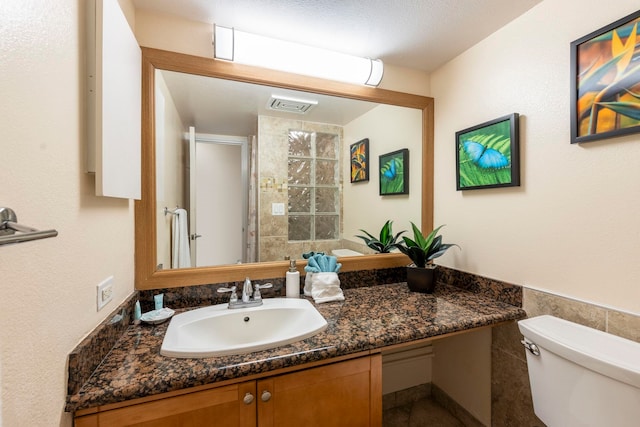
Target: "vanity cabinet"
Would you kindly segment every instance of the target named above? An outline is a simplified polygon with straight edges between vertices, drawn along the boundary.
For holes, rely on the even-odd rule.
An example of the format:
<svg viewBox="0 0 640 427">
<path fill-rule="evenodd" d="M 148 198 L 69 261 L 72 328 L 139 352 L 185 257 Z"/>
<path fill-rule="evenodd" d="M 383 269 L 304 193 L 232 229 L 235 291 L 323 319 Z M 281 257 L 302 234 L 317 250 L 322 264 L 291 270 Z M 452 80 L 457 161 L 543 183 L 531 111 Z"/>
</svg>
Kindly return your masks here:
<svg viewBox="0 0 640 427">
<path fill-rule="evenodd" d="M 96 414 L 76 418 L 74 427 L 175 427 L 179 426 L 183 427 L 218 426 L 223 427 L 256 426 L 256 416 L 255 380 L 206 390 L 178 396 L 170 397 L 110 410 L 100 411 Z M 247 395 L 251 397 L 246 404 L 244 399 Z"/>
<path fill-rule="evenodd" d="M 311 368 L 289 373 L 262 378 L 171 397 L 158 396 L 158 399 L 107 410 L 99 409 L 96 413 L 75 417 L 75 427 L 154 427 L 249 426 L 253 427 L 320 426 L 335 426 L 356 427 L 381 426 L 382 416 L 381 355 L 377 354 Z"/>
<path fill-rule="evenodd" d="M 368 357 L 360 358 L 284 375 L 272 377 L 257 381 L 258 405 L 258 427 L 303 426 L 333 426 L 356 427 L 381 426 L 382 416 L 381 355 L 375 355 Z"/>
</svg>

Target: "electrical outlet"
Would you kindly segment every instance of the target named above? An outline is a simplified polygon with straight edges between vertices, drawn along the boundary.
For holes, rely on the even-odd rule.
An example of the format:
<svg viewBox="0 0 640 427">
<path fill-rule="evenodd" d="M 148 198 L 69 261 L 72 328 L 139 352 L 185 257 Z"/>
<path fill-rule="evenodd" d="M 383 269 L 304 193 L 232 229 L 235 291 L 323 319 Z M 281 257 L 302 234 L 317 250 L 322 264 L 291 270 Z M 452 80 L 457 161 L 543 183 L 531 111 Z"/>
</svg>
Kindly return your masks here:
<svg viewBox="0 0 640 427">
<path fill-rule="evenodd" d="M 275 216 L 280 216 L 285 215 L 285 207 L 284 203 L 272 203 L 272 215 Z"/>
<path fill-rule="evenodd" d="M 112 300 L 113 296 L 113 276 L 110 276 L 101 283 L 97 285 L 97 310 L 100 311 L 106 304 Z"/>
</svg>

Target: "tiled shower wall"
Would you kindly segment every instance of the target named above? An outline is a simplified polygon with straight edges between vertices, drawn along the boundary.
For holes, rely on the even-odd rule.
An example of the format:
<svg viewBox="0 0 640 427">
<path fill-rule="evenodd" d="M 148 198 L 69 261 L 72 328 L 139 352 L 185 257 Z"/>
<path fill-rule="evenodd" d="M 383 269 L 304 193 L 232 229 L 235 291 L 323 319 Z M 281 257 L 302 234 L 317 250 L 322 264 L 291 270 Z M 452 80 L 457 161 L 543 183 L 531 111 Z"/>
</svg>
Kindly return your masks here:
<svg viewBox="0 0 640 427">
<path fill-rule="evenodd" d="M 258 229 L 259 241 L 259 261 L 283 260 L 286 255 L 300 260 L 302 253 L 313 251 L 322 251 L 328 253 L 333 249 L 341 247 L 341 242 L 337 240 L 289 242 L 288 235 L 288 180 L 289 130 L 298 130 L 328 134 L 336 134 L 341 142 L 343 137 L 342 127 L 333 125 L 265 116 L 260 116 L 258 124 L 258 141 L 259 201 Z M 285 215 L 272 215 L 272 203 L 282 203 L 285 207 Z M 342 167 L 339 167 L 339 198 L 342 199 Z M 342 207 L 340 207 L 340 216 L 342 219 Z M 342 231 L 342 223 L 340 223 L 340 234 Z M 342 158 L 338 161 L 342 165 Z"/>
<path fill-rule="evenodd" d="M 545 425 L 534 415 L 529 382 L 525 352 L 520 342 L 522 337 L 515 323 L 493 328 L 492 341 L 492 425 L 503 427 L 532 427 Z M 524 287 L 523 298 L 523 307 L 529 317 L 547 314 L 581 324 L 635 341 L 640 343 L 640 317 L 622 312 Z"/>
</svg>

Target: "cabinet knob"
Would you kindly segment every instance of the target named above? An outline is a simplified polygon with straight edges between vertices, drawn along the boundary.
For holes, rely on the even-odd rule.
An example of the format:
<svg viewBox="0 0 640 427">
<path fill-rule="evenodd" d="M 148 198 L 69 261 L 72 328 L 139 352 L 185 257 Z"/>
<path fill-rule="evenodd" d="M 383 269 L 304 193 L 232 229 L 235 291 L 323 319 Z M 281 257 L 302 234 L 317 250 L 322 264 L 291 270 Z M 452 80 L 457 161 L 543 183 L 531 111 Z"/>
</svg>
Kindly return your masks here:
<svg viewBox="0 0 640 427">
<path fill-rule="evenodd" d="M 265 402 L 269 401 L 271 397 L 271 393 L 269 391 L 265 390 L 262 392 L 261 399 L 264 403 Z"/>
<path fill-rule="evenodd" d="M 254 399 L 254 396 L 250 393 L 247 392 L 244 397 L 243 400 L 244 403 L 248 405 L 252 403 Z"/>
</svg>

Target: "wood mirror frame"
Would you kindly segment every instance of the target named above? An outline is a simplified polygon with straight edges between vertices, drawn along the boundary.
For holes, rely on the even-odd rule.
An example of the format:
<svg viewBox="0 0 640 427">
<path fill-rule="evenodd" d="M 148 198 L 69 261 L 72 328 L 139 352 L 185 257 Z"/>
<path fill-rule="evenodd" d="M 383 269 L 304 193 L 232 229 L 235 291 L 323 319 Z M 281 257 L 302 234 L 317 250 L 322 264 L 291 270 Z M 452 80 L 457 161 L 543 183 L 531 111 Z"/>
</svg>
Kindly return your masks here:
<svg viewBox="0 0 640 427">
<path fill-rule="evenodd" d="M 155 131 L 155 70 L 160 69 L 316 93 L 413 108 L 422 109 L 422 179 L 421 226 L 423 230 L 431 230 L 433 226 L 433 142 L 434 102 L 432 98 L 369 87 L 353 85 L 252 67 L 201 57 L 142 47 L 142 199 L 135 202 L 135 287 L 140 290 L 240 281 L 249 276 L 252 280 L 283 277 L 288 267 L 288 261 L 279 261 L 177 269 L 157 270 L 156 208 Z M 343 271 L 389 268 L 408 265 L 409 261 L 406 255 L 395 253 L 340 258 Z M 298 262 L 298 269 L 304 273 L 305 262 Z"/>
</svg>

